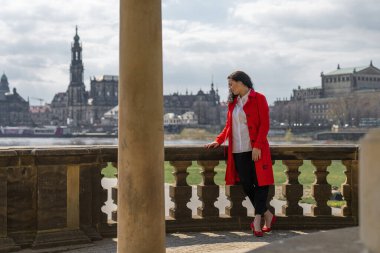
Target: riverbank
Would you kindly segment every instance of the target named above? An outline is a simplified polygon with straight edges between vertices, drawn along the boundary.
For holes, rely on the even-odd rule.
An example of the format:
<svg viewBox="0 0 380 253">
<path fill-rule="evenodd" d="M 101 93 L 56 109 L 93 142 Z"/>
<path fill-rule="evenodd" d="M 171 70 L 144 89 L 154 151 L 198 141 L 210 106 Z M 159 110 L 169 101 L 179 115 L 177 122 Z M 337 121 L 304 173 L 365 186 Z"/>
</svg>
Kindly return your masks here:
<svg viewBox="0 0 380 253">
<path fill-rule="evenodd" d="M 179 139 L 188 140 L 198 140 L 213 141 L 217 135 L 217 134 L 209 132 L 208 131 L 204 129 L 186 128 L 179 133 L 177 134 L 165 134 L 164 137 L 165 140 L 181 140 Z"/>
<path fill-rule="evenodd" d="M 357 144 L 359 141 L 347 140 L 337 140 L 339 141 L 331 140 L 320 140 L 318 141 L 313 139 L 313 133 L 307 134 L 300 134 L 296 135 L 289 131 L 283 136 L 278 135 L 268 136 L 268 141 L 269 139 L 270 144 L 308 144 L 312 143 L 319 144 L 333 144 L 331 143 L 340 144 Z M 218 134 L 219 133 L 211 133 L 206 130 L 202 129 L 183 129 L 180 133 L 176 134 L 165 134 L 164 137 L 165 141 L 174 141 L 183 140 L 199 142 L 206 143 L 214 141 Z"/>
</svg>

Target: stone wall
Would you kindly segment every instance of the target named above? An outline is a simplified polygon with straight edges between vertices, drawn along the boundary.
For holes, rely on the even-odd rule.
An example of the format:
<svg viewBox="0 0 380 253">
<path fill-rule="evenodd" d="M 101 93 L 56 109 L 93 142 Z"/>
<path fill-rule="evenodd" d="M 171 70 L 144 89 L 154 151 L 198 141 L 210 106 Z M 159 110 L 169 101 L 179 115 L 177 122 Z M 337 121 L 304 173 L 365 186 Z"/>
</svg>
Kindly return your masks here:
<svg viewBox="0 0 380 253">
<path fill-rule="evenodd" d="M 89 243 L 93 240 L 116 235 L 116 209 L 110 221 L 101 208 L 107 200 L 107 191 L 101 187 L 102 176 L 101 172 L 110 162 L 117 168 L 117 146 L 78 146 L 76 147 L 34 148 L 0 148 L 0 252 L 7 252 L 22 247 L 42 248 L 63 245 Z M 281 210 L 277 210 L 278 216 L 277 229 L 326 229 L 358 225 L 358 146 L 321 146 L 305 145 L 303 146 L 271 146 L 272 161 L 281 161 L 286 167 L 287 180 L 282 187 L 282 193 L 287 202 Z M 166 220 L 166 228 L 167 232 L 180 231 L 236 230 L 246 229 L 253 218 L 247 215 L 247 209 L 241 204 L 245 197 L 240 186 L 225 186 L 225 193 L 230 203 L 226 208 L 225 215 L 220 214 L 214 204 L 220 193 L 218 185 L 214 183 L 215 169 L 219 162 L 227 159 L 226 147 L 206 151 L 203 147 L 165 147 L 165 160 L 172 164 L 175 181 L 170 187 L 170 197 L 174 204 Z M 331 187 L 326 180 L 328 173 L 327 169 L 332 160 L 341 160 L 346 169 L 346 182 L 342 185 L 341 190 L 348 205 L 342 207 L 340 215 L 332 215 L 330 207 L 326 204 L 331 194 Z M 311 160 L 315 168 L 315 182 L 313 186 L 313 196 L 317 203 L 313 205 L 311 215 L 303 215 L 302 208 L 299 203 L 303 190 L 303 185 L 298 182 L 299 168 L 304 160 Z M 198 207 L 197 215 L 193 217 L 187 206 L 191 196 L 191 187 L 187 183 L 188 168 L 194 161 L 199 167 L 203 180 L 197 187 L 197 194 L 202 204 Z M 274 185 L 267 200 L 268 208 L 273 209 L 270 203 L 274 195 Z M 112 199 L 117 205 L 117 186 L 112 191 Z"/>
</svg>

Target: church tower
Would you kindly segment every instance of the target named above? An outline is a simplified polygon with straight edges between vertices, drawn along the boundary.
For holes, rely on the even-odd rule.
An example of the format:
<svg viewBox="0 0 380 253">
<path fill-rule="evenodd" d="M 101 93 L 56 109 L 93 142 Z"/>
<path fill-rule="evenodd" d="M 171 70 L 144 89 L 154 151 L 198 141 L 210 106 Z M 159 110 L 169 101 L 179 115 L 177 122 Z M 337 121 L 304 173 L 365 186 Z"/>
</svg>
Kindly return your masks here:
<svg viewBox="0 0 380 253">
<path fill-rule="evenodd" d="M 9 85 L 7 77 L 4 72 L 2 76 L 1 75 L 0 84 L 0 101 L 6 100 L 5 99 L 5 94 L 9 92 L 10 91 L 9 89 Z"/>
<path fill-rule="evenodd" d="M 78 27 L 76 27 L 76 32 L 74 38 L 74 42 L 71 46 L 71 54 L 70 77 L 70 82 L 67 93 L 68 95 L 68 124 L 78 126 L 86 122 L 86 114 L 87 98 L 88 98 L 83 80 L 83 76 L 84 70 L 82 59 L 82 46 L 79 42 L 80 38 L 78 34 Z"/>
<path fill-rule="evenodd" d="M 4 72 L 2 76 L 1 75 L 0 86 L 0 92 L 2 93 L 6 93 L 10 91 L 9 89 L 9 85 L 7 77 Z"/>
</svg>

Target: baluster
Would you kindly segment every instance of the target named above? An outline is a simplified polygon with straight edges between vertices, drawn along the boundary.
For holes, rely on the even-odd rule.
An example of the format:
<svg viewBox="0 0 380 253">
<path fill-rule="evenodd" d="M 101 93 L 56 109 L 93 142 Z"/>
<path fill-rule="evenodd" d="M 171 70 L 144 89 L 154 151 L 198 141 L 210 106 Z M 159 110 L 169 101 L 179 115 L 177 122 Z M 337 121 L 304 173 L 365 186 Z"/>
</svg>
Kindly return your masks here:
<svg viewBox="0 0 380 253">
<path fill-rule="evenodd" d="M 269 211 L 271 211 L 274 215 L 275 213 L 275 209 L 270 203 L 275 195 L 275 185 L 273 184 L 274 185 L 270 185 L 269 188 L 268 196 L 267 198 L 266 205 Z M 275 162 L 276 161 L 272 160 L 272 166 L 274 166 Z"/>
<path fill-rule="evenodd" d="M 107 214 L 101 210 L 108 198 L 108 191 L 102 187 L 102 181 L 104 177 L 101 170 L 107 166 L 107 162 L 102 162 L 98 164 L 93 170 L 93 178 L 92 176 L 93 183 L 93 187 L 95 195 L 93 197 L 93 221 L 98 230 L 102 236 L 107 237 L 114 236 L 116 232 L 113 228 L 109 226 Z"/>
<path fill-rule="evenodd" d="M 102 183 L 106 177 L 102 174 L 102 170 L 107 167 L 110 161 L 114 167 L 117 168 L 118 158 L 118 149 L 114 147 L 103 147 L 100 149 L 99 166 L 97 172 L 93 174 L 94 178 L 94 187 L 97 187 L 97 193 L 96 200 L 93 202 L 96 206 L 96 215 L 97 213 L 96 221 L 98 224 L 97 226 L 102 236 L 107 237 L 116 237 L 117 224 L 111 219 L 115 218 L 115 214 L 111 212 L 111 217 L 109 220 L 107 214 L 102 211 L 102 207 L 104 206 L 108 199 L 109 194 L 107 189 L 103 188 Z M 112 189 L 110 193 L 112 199 Z M 116 171 L 113 172 L 116 173 Z"/>
<path fill-rule="evenodd" d="M 116 186 L 112 187 L 112 192 L 111 194 L 113 202 L 116 205 L 118 205 L 118 184 L 117 182 Z M 117 206 L 115 211 L 114 209 L 112 212 L 112 220 L 116 222 L 117 222 Z M 117 163 L 112 163 L 112 166 L 116 168 L 117 170 Z M 118 174 L 116 171 L 115 176 L 117 178 L 118 178 Z"/>
<path fill-rule="evenodd" d="M 234 217 L 238 216 L 241 217 L 246 217 L 247 215 L 247 208 L 242 205 L 242 202 L 245 200 L 246 196 L 241 185 L 226 185 L 225 188 L 225 193 L 227 198 L 230 202 L 230 206 L 225 207 L 225 212 L 227 216 Z"/>
<path fill-rule="evenodd" d="M 352 160 L 343 160 L 342 163 L 345 167 L 346 169 L 344 172 L 346 176 L 346 178 L 345 182 L 341 185 L 341 189 L 344 199 L 346 202 L 346 203 L 342 208 L 342 215 L 345 216 L 350 216 L 352 215 L 351 206 L 351 202 L 352 198 L 351 194 L 351 190 L 352 170 Z"/>
<path fill-rule="evenodd" d="M 169 213 L 170 217 L 177 219 L 186 219 L 186 218 L 190 219 L 192 216 L 192 210 L 187 207 L 187 203 L 191 201 L 190 200 L 192 195 L 192 187 L 188 185 L 186 179 L 188 175 L 187 168 L 192 165 L 192 161 L 170 161 L 170 165 L 171 165 L 175 168 L 173 174 L 175 178 L 175 183 L 169 186 L 169 195 L 171 199 L 174 203 L 174 207 L 169 209 Z"/>
<path fill-rule="evenodd" d="M 351 167 L 351 208 L 352 216 L 355 217 L 355 221 L 356 225 L 358 225 L 359 211 L 359 198 L 358 193 L 359 195 L 358 188 L 359 168 L 359 161 L 357 160 L 352 160 Z"/>
<path fill-rule="evenodd" d="M 201 184 L 197 186 L 197 194 L 199 199 L 202 203 L 202 206 L 197 208 L 197 214 L 202 217 L 212 217 L 219 216 L 219 209 L 215 207 L 214 203 L 219 196 L 219 186 L 214 183 L 214 177 L 216 173 L 214 169 L 219 163 L 219 161 L 198 161 L 197 163 L 203 168 L 201 173 L 203 179 Z"/>
<path fill-rule="evenodd" d="M 105 188 L 103 188 L 102 183 L 101 183 L 101 193 L 100 198 L 102 206 L 102 207 L 106 205 L 106 203 L 108 200 L 108 190 Z M 108 215 L 102 211 L 101 210 L 102 215 L 101 216 L 101 220 L 102 224 L 108 224 L 109 222 Z M 101 170 L 102 170 L 109 165 L 107 163 L 103 163 L 101 166 Z M 106 178 L 104 174 L 101 174 L 101 182 L 102 182 L 103 182 L 105 178 Z"/>
<path fill-rule="evenodd" d="M 316 175 L 316 179 L 312 187 L 312 195 L 316 201 L 316 205 L 312 205 L 312 213 L 314 216 L 323 215 L 331 215 L 331 207 L 328 206 L 327 203 L 331 196 L 331 185 L 327 183 L 327 176 L 329 173 L 326 168 L 331 165 L 331 160 L 312 160 L 312 164 L 316 167 L 314 174 Z"/>
<path fill-rule="evenodd" d="M 303 160 L 284 160 L 283 163 L 287 168 L 285 171 L 287 177 L 287 181 L 285 183 L 282 187 L 282 193 L 285 198 L 287 203 L 282 206 L 282 213 L 288 216 L 293 215 L 303 215 L 303 208 L 299 205 L 299 201 L 303 195 L 303 185 L 300 184 L 298 178 L 300 174 L 299 167 L 303 164 Z"/>
<path fill-rule="evenodd" d="M 114 201 L 115 205 L 118 205 L 118 185 L 117 185 L 113 187 L 112 188 L 112 193 L 111 193 L 113 201 Z M 116 210 L 113 210 L 111 216 L 113 221 L 116 222 L 117 222 L 117 207 Z"/>
<path fill-rule="evenodd" d="M 7 206 L 8 208 L 7 199 L 8 192 L 7 187 L 7 173 L 8 175 L 7 170 L 9 170 L 5 167 L 0 167 L 0 252 L 7 252 L 14 251 L 19 249 L 19 247 L 15 245 L 15 242 L 10 238 L 8 236 L 7 229 L 8 231 L 7 218 Z M 0 163 L 2 163 L 3 159 L 1 159 Z"/>
</svg>

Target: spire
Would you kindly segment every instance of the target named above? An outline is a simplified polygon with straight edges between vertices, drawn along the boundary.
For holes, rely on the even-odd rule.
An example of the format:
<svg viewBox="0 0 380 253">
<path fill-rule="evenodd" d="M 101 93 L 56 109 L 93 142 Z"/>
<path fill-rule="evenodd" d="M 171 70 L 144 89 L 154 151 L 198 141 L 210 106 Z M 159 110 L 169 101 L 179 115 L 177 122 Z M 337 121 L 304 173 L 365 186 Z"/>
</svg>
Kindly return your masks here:
<svg viewBox="0 0 380 253">
<path fill-rule="evenodd" d="M 80 38 L 78 34 L 78 27 L 76 24 L 76 29 L 75 27 L 76 30 L 74 38 L 75 43 L 76 42 L 78 42 Z"/>
<path fill-rule="evenodd" d="M 3 71 L 3 73 L 1 77 L 1 81 L 7 81 L 7 77 Z"/>
<path fill-rule="evenodd" d="M 9 85 L 7 77 L 3 71 L 3 75 L 1 76 L 0 83 L 0 92 L 3 93 L 11 91 L 9 89 Z"/>
<path fill-rule="evenodd" d="M 340 64 L 338 64 L 337 69 L 340 69 Z"/>
<path fill-rule="evenodd" d="M 372 67 L 373 66 L 372 59 L 370 62 L 370 66 Z"/>
<path fill-rule="evenodd" d="M 70 84 L 81 85 L 83 84 L 83 73 L 84 67 L 83 69 L 82 54 L 82 47 L 80 43 L 79 42 L 80 38 L 78 34 L 78 26 L 76 26 L 75 29 L 74 43 L 72 43 L 71 48 L 71 53 L 70 78 Z"/>
<path fill-rule="evenodd" d="M 214 89 L 214 84 L 213 80 L 214 76 L 212 73 L 211 82 L 211 91 L 215 90 Z"/>
</svg>

